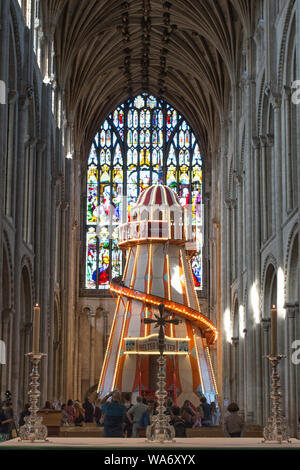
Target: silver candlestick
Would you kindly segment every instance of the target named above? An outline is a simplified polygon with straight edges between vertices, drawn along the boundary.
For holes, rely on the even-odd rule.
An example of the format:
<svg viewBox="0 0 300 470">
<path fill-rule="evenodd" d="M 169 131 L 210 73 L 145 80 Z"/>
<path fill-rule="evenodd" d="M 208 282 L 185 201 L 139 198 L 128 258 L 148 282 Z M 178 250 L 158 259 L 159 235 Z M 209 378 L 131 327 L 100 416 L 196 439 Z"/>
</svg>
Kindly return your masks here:
<svg viewBox="0 0 300 470">
<path fill-rule="evenodd" d="M 32 442 L 42 440 L 47 442 L 48 431 L 47 427 L 42 424 L 42 417 L 37 415 L 39 408 L 37 404 L 40 397 L 39 384 L 39 364 L 43 356 L 46 356 L 46 354 L 38 352 L 31 352 L 26 354 L 29 358 L 32 364 L 32 370 L 30 376 L 31 380 L 29 386 L 29 390 L 28 394 L 30 407 L 29 406 L 30 415 L 24 418 L 25 424 L 20 427 L 19 434 L 19 440 L 24 441 L 28 440 Z"/>
<path fill-rule="evenodd" d="M 165 336 L 164 329 L 169 322 L 177 325 L 181 321 L 178 319 L 168 319 L 164 314 L 164 305 L 160 304 L 158 307 L 160 316 L 154 315 L 156 319 L 144 319 L 145 324 L 155 323 L 155 328 L 159 327 L 159 333 L 158 337 L 159 343 L 159 357 L 157 361 L 158 363 L 158 372 L 157 376 L 158 380 L 158 389 L 155 394 L 157 398 L 158 404 L 157 411 L 158 409 L 158 414 L 153 416 L 151 424 L 147 428 L 146 434 L 147 440 L 146 442 L 158 441 L 163 443 L 165 441 L 174 441 L 175 433 L 174 427 L 169 424 L 171 417 L 165 414 L 166 409 L 164 405 L 167 394 L 165 389 L 166 381 L 165 383 L 166 373 L 166 359 L 163 354 L 165 347 Z"/>
<path fill-rule="evenodd" d="M 272 400 L 272 407 L 271 416 L 269 417 L 267 426 L 263 429 L 263 436 L 264 438 L 262 442 L 266 442 L 275 441 L 281 443 L 284 441 L 291 442 L 289 438 L 288 431 L 288 427 L 285 419 L 282 415 L 280 401 L 281 401 L 280 382 L 280 378 L 278 372 L 278 365 L 280 360 L 286 356 L 282 355 L 271 355 L 266 356 L 271 363 L 272 371 L 272 387 L 270 396 Z"/>
</svg>

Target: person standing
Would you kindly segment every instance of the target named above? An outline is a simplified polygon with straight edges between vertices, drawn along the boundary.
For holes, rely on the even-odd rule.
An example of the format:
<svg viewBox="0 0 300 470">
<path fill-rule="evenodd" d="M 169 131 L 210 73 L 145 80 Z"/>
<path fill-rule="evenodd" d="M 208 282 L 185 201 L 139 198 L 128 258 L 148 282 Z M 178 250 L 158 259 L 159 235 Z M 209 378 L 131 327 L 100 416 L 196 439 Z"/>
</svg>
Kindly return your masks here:
<svg viewBox="0 0 300 470">
<path fill-rule="evenodd" d="M 210 426 L 211 422 L 211 407 L 207 402 L 206 398 L 203 395 L 200 399 L 200 408 L 201 406 L 203 411 L 202 426 Z"/>
<path fill-rule="evenodd" d="M 129 417 L 128 414 L 129 410 L 133 407 L 133 405 L 131 401 L 131 393 L 124 393 L 122 403 L 125 405 L 126 409 L 126 414 L 124 420 L 124 433 L 126 437 L 131 437 L 132 435 L 132 421 Z"/>
<path fill-rule="evenodd" d="M 124 418 L 126 414 L 126 409 L 125 405 L 121 404 L 121 397 L 119 391 L 114 391 L 109 394 L 102 399 L 101 404 L 101 408 L 104 413 L 104 437 L 124 437 Z M 111 401 L 107 400 L 111 397 Z"/>
<path fill-rule="evenodd" d="M 85 411 L 80 402 L 76 401 L 74 404 L 75 411 L 75 415 L 74 422 L 75 426 L 83 426 L 83 423 L 85 419 Z"/>
<path fill-rule="evenodd" d="M 69 426 L 68 419 L 68 415 L 66 411 L 66 404 L 62 404 L 61 407 L 61 426 Z"/>
<path fill-rule="evenodd" d="M 147 403 L 147 407 L 146 411 L 142 414 L 138 424 L 138 428 L 147 428 L 152 422 L 152 416 L 156 414 L 155 405 L 155 401 L 153 400 L 149 400 Z"/>
<path fill-rule="evenodd" d="M 11 437 L 11 427 L 13 423 L 13 419 L 10 414 L 10 407 L 8 403 L 3 403 L 0 409 L 0 442 L 8 441 Z"/>
<path fill-rule="evenodd" d="M 103 413 L 101 409 L 101 400 L 97 399 L 95 403 L 95 407 L 94 416 L 96 424 L 96 426 L 100 426 L 103 425 L 102 418 Z"/>
<path fill-rule="evenodd" d="M 70 398 L 67 403 L 66 410 L 68 417 L 68 422 L 70 425 L 74 424 L 75 416 L 75 410 L 73 402 Z"/>
<path fill-rule="evenodd" d="M 224 432 L 226 436 L 235 437 L 240 437 L 244 434 L 245 425 L 243 417 L 238 414 L 239 408 L 237 404 L 238 403 L 233 402 L 229 404 L 227 409 L 229 413 L 224 419 Z"/>
<path fill-rule="evenodd" d="M 181 416 L 180 415 L 180 408 L 177 406 L 172 406 L 171 411 L 170 409 L 171 415 L 170 425 L 174 427 L 175 433 L 175 437 L 186 437 L 186 427 L 185 422 Z"/>
<path fill-rule="evenodd" d="M 143 403 L 143 400 L 141 396 L 137 396 L 136 400 L 136 404 L 132 406 L 127 414 L 128 418 L 131 420 L 132 426 L 132 437 L 136 437 L 137 429 L 139 427 L 139 423 L 141 416 L 145 413 L 147 409 L 147 405 Z"/>
<path fill-rule="evenodd" d="M 83 402 L 83 406 L 85 413 L 85 422 L 88 423 L 92 423 L 94 420 L 94 408 L 93 404 L 91 400 L 91 396 L 87 396 L 89 397 L 86 397 L 84 403 Z"/>
<path fill-rule="evenodd" d="M 19 426 L 23 426 L 25 423 L 25 417 L 30 415 L 30 409 L 29 411 L 30 405 L 28 402 L 26 405 L 25 403 L 24 410 L 20 413 L 19 422 Z"/>
<path fill-rule="evenodd" d="M 185 426 L 188 428 L 192 428 L 195 420 L 195 414 L 191 406 L 191 404 L 189 400 L 185 400 L 182 407 L 180 412 L 181 416 L 185 423 Z"/>
<path fill-rule="evenodd" d="M 217 407 L 215 402 L 211 402 L 210 407 L 211 405 L 211 425 L 214 426 L 219 426 L 220 416 L 220 412 L 218 407 Z"/>
</svg>

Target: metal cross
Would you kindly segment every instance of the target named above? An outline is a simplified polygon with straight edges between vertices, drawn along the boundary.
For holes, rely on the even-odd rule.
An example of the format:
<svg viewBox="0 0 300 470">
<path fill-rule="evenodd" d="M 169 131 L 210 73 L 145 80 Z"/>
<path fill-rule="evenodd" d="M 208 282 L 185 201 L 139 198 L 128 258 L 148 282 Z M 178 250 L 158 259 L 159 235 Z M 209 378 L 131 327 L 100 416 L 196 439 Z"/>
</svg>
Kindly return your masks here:
<svg viewBox="0 0 300 470">
<path fill-rule="evenodd" d="M 182 321 L 176 318 L 172 319 L 167 319 L 167 317 L 164 312 L 165 307 L 164 304 L 159 304 L 158 308 L 160 315 L 154 315 L 155 319 L 153 319 L 147 318 L 143 320 L 145 324 L 151 324 L 155 323 L 155 328 L 159 327 L 158 344 L 159 351 L 161 356 L 162 356 L 165 348 L 165 333 L 164 328 L 166 328 L 167 324 L 173 324 L 178 325 Z"/>
</svg>

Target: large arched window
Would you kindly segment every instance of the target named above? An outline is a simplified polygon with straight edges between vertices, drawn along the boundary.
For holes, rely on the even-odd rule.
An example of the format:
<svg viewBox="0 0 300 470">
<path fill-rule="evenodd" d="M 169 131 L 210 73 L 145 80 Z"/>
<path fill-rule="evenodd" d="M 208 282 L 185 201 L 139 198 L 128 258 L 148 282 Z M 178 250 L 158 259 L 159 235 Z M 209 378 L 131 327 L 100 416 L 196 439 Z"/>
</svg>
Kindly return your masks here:
<svg viewBox="0 0 300 470">
<path fill-rule="evenodd" d="M 165 183 L 178 193 L 183 205 L 190 204 L 192 209 L 192 217 L 197 243 L 197 255 L 191 260 L 196 289 L 202 289 L 202 231 L 203 221 L 202 198 L 202 161 L 198 143 L 189 125 L 175 109 L 164 101 L 145 93 L 119 106 L 102 124 L 93 141 L 88 159 L 87 180 L 86 238 L 86 252 L 85 289 L 106 289 L 111 279 L 122 274 L 124 261 L 118 246 L 118 225 L 128 220 L 131 208 L 135 203 L 140 192 L 152 184 Z"/>
</svg>

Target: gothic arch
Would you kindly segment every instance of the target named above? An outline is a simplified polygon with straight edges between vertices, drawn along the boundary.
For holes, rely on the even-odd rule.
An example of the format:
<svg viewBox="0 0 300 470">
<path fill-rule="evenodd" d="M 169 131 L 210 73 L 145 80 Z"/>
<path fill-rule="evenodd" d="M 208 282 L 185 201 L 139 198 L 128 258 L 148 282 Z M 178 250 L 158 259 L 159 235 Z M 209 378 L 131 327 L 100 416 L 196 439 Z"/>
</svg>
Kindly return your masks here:
<svg viewBox="0 0 300 470">
<path fill-rule="evenodd" d="M 19 361 L 20 365 L 19 384 L 19 396 L 24 404 L 28 401 L 27 395 L 28 388 L 29 366 L 28 361 L 25 355 L 31 350 L 32 326 L 33 294 L 31 273 L 29 268 L 30 264 L 27 259 L 23 261 L 20 276 L 20 319 L 20 354 Z"/>
<path fill-rule="evenodd" d="M 63 386 L 63 368 L 62 345 L 62 324 L 61 309 L 59 297 L 55 294 L 54 305 L 54 324 L 53 347 L 53 360 L 54 364 L 53 371 L 53 395 L 55 399 L 60 399 L 61 397 Z"/>
<path fill-rule="evenodd" d="M 3 234 L 4 241 L 3 242 L 3 251 L 6 259 L 7 267 L 7 277 L 8 293 L 8 297 L 9 301 L 7 303 L 10 308 L 13 306 L 14 302 L 14 293 L 13 272 L 13 262 L 10 244 L 6 231 L 4 231 Z"/>
<path fill-rule="evenodd" d="M 285 296 L 287 303 L 292 303 L 299 302 L 299 238 L 298 223 L 296 223 L 292 229 L 288 240 L 286 253 L 285 266 L 286 288 L 286 294 Z"/>
<path fill-rule="evenodd" d="M 273 305 L 277 305 L 277 271 L 273 263 L 269 263 L 266 268 L 263 287 L 262 302 L 262 308 L 263 318 L 270 318 L 270 310 Z"/>
<path fill-rule="evenodd" d="M 242 170 L 244 165 L 245 147 L 245 124 L 243 124 L 243 127 L 241 132 L 241 136 L 242 136 L 240 140 L 240 167 Z"/>
<path fill-rule="evenodd" d="M 291 65 L 293 61 L 294 49 L 296 46 L 296 21 L 295 14 L 288 19 L 290 19 L 288 27 L 286 34 L 283 50 L 282 59 L 282 64 L 280 68 L 279 75 L 280 87 L 282 88 L 283 84 L 289 86 L 294 78 L 292 72 L 292 67 Z"/>
<path fill-rule="evenodd" d="M 8 85 L 9 91 L 13 91 L 12 90 L 16 91 L 18 88 L 18 72 L 17 53 L 17 49 L 14 32 L 14 26 L 12 21 L 10 21 L 9 24 L 9 64 Z"/>
<path fill-rule="evenodd" d="M 239 309 L 238 294 L 236 291 L 233 296 L 232 307 L 232 332 L 233 338 L 239 338 Z"/>
<path fill-rule="evenodd" d="M 277 79 L 278 85 L 278 89 L 281 90 L 283 83 L 284 74 L 285 66 L 286 61 L 289 55 L 288 52 L 289 38 L 291 31 L 292 24 L 295 19 L 295 12 L 293 12 L 295 4 L 295 0 L 290 0 L 287 10 L 285 20 L 281 41 L 279 57 L 278 64 Z"/>
<path fill-rule="evenodd" d="M 296 14 L 289 14 L 288 28 L 285 34 L 284 53 L 282 59 L 282 69 L 280 72 L 280 87 L 284 86 L 283 94 L 288 94 L 284 97 L 285 129 L 284 135 L 285 139 L 284 141 L 285 149 L 284 156 L 286 179 L 286 200 L 287 212 L 289 212 L 298 206 L 298 189 L 299 185 L 297 171 L 297 158 L 298 148 L 297 137 L 298 131 L 297 106 L 292 102 L 291 95 L 294 91 L 292 87 L 293 82 L 298 78 L 295 66 L 296 60 Z"/>
<path fill-rule="evenodd" d="M 27 271 L 30 283 L 31 294 L 32 302 L 36 301 L 35 296 L 34 276 L 32 262 L 29 256 L 28 255 L 24 255 L 21 261 L 21 265 L 20 263 L 21 268 L 20 272 L 22 273 L 25 268 Z"/>
<path fill-rule="evenodd" d="M 262 128 L 263 124 L 264 102 L 265 97 L 264 92 L 266 84 L 265 83 L 265 72 L 263 71 L 260 81 L 259 92 L 257 110 L 257 131 L 260 136 L 263 132 Z"/>
<path fill-rule="evenodd" d="M 14 45 L 16 60 L 17 82 L 16 80 L 18 90 L 21 90 L 21 85 L 23 77 L 22 70 L 23 64 L 21 48 L 20 33 L 19 28 L 19 24 L 16 12 L 12 2 L 10 2 L 10 14 L 12 22 L 12 36 L 14 41 Z"/>
<path fill-rule="evenodd" d="M 275 258 L 271 253 L 266 258 L 263 266 L 261 278 L 261 284 L 262 288 L 261 295 L 261 304 L 262 318 L 269 318 L 269 315 L 266 315 L 266 309 L 267 301 L 269 298 L 271 286 L 271 274 L 274 270 L 275 276 L 276 276 L 278 265 L 277 267 L 277 262 Z"/>
</svg>

